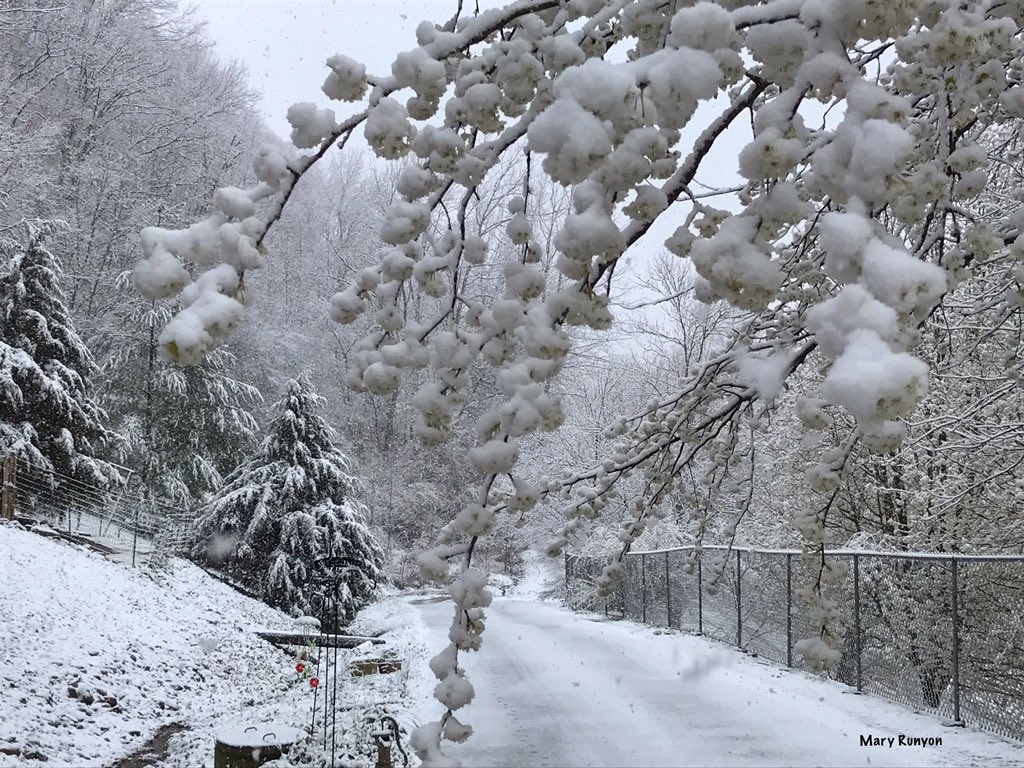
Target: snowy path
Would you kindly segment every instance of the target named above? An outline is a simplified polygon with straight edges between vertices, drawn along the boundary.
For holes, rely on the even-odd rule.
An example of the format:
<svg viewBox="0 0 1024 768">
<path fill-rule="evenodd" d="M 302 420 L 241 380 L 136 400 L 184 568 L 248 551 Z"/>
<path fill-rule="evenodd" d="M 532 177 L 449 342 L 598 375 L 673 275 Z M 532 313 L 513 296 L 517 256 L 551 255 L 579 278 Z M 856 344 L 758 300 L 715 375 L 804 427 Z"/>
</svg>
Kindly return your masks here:
<svg viewBox="0 0 1024 768">
<path fill-rule="evenodd" d="M 701 638 L 679 634 L 658 635 L 650 628 L 573 614 L 555 605 L 497 598 L 489 611 L 483 652 L 463 655 L 463 663 L 478 692 L 477 700 L 458 715 L 477 730 L 468 744 L 449 748 L 468 766 L 847 766 L 872 764 L 889 766 L 968 765 L 1005 766 L 1024 764 L 1024 746 L 970 730 L 943 727 L 938 721 L 871 696 L 844 695 L 844 687 L 767 664 Z M 444 646 L 451 608 L 447 602 L 419 604 L 434 650 Z M 860 736 L 900 737 L 941 737 L 942 746 L 860 746 Z"/>
</svg>

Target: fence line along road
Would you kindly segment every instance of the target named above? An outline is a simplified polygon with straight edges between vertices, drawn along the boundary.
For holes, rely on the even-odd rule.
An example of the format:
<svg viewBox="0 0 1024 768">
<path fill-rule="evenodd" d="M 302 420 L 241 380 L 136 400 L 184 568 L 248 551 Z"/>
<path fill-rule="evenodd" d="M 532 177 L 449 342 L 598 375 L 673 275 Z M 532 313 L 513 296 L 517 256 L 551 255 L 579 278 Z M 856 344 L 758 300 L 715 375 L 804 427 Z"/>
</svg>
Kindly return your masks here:
<svg viewBox="0 0 1024 768">
<path fill-rule="evenodd" d="M 46 524 L 63 534 L 96 544 L 105 551 L 112 550 L 121 553 L 133 565 L 142 560 L 157 564 L 172 555 L 184 554 L 191 540 L 192 524 L 190 510 L 177 508 L 164 500 L 150 498 L 115 484 L 108 487 L 94 485 L 28 461 L 23 457 L 3 456 L 4 480 L 2 510 L 4 516 L 35 520 Z"/>
<path fill-rule="evenodd" d="M 826 597 L 836 604 L 844 636 L 843 661 L 829 676 L 848 685 L 936 715 L 955 725 L 967 724 L 1024 741 L 1024 556 L 975 556 L 938 553 L 904 553 L 829 551 L 830 560 L 848 565 L 849 575 L 840 585 L 822 588 Z M 804 662 L 794 650 L 795 642 L 817 634 L 796 591 L 816 578 L 799 550 L 767 550 L 703 546 L 627 554 L 619 581 L 608 598 L 598 596 L 596 582 L 608 559 L 565 555 L 566 599 L 570 607 L 703 634 L 791 667 L 804 668 Z"/>
</svg>

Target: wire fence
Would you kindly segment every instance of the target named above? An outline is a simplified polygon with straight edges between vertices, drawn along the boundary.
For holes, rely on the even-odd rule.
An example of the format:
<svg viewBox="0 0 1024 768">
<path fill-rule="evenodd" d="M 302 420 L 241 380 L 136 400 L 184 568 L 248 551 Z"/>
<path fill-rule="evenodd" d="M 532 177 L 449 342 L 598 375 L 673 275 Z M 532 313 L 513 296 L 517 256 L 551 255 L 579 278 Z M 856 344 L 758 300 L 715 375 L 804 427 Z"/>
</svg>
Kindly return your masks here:
<svg viewBox="0 0 1024 768">
<path fill-rule="evenodd" d="M 30 462 L 19 455 L 11 468 L 12 456 L 4 461 L 4 498 L 15 518 L 30 525 L 44 525 L 55 533 L 136 565 L 141 562 L 160 564 L 170 557 L 186 553 L 192 537 L 192 521 L 189 509 L 177 508 L 167 502 L 130 491 L 124 485 L 98 486 Z"/>
<path fill-rule="evenodd" d="M 951 724 L 967 724 L 1024 741 L 1024 556 L 977 556 L 839 551 L 827 553 L 830 560 L 848 567 L 849 575 L 841 584 L 823 587 L 824 596 L 835 604 L 844 639 L 842 662 L 828 674 L 838 681 L 946 719 Z M 816 636 L 817 629 L 799 596 L 801 587 L 816 581 L 816 569 L 796 550 L 761 550 L 709 546 L 627 554 L 621 575 L 607 598 L 598 595 L 597 582 L 608 559 L 566 555 L 566 602 L 574 609 L 600 612 L 649 624 L 696 632 L 797 669 L 807 667 L 796 650 L 796 641 Z"/>
</svg>

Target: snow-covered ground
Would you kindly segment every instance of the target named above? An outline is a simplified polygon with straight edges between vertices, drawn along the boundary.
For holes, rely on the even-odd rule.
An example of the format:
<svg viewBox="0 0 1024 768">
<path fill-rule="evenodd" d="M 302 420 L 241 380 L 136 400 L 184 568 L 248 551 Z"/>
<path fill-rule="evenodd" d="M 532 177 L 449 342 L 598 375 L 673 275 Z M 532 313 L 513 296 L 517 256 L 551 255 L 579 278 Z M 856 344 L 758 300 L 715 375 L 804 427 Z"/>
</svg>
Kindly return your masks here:
<svg viewBox="0 0 1024 768">
<path fill-rule="evenodd" d="M 558 595 L 563 579 L 563 558 L 552 558 L 540 552 L 530 549 L 523 552 L 523 574 L 508 592 L 508 597 L 526 600 L 541 600 L 554 599 Z"/>
<path fill-rule="evenodd" d="M 470 766 L 849 766 L 1018 766 L 1024 764 L 1024 746 L 969 729 L 947 728 L 938 721 L 868 695 L 845 695 L 844 687 L 800 672 L 785 670 L 704 639 L 677 633 L 665 634 L 628 622 L 608 622 L 601 617 L 573 614 L 553 604 L 496 598 L 490 610 L 482 652 L 460 656 L 477 690 L 477 699 L 458 716 L 475 727 L 477 733 L 464 745 L 448 748 Z M 452 607 L 445 603 L 419 603 L 436 649 L 443 647 Z M 914 738 L 941 738 L 941 746 L 900 746 L 899 735 Z M 894 738 L 894 746 L 861 746 L 861 736 Z"/>
<path fill-rule="evenodd" d="M 843 686 L 775 667 L 700 638 L 679 634 L 658 634 L 649 627 L 573 614 L 552 603 L 498 598 L 490 610 L 484 652 L 463 657 L 479 695 L 464 716 L 478 731 L 468 744 L 451 749 L 471 766 L 730 765 L 1019 765 L 1024 763 L 1024 746 L 970 730 L 945 728 L 939 722 L 873 697 L 845 695 Z M 212 764 L 213 738 L 225 727 L 268 722 L 304 727 L 309 721 L 312 689 L 294 673 L 294 659 L 254 636 L 253 628 L 292 628 L 291 620 L 177 560 L 155 577 L 110 561 L 92 552 L 0 524 L 0 766 L 74 765 L 107 767 L 144 745 L 161 726 L 180 722 L 186 729 L 171 739 L 164 766 L 187 768 Z M 424 661 L 444 645 L 452 607 L 443 597 L 389 595 L 360 614 L 352 630 L 363 633 L 385 631 L 388 644 L 406 663 L 402 673 L 351 679 L 340 696 L 348 708 L 347 739 L 366 739 L 358 717 L 374 705 L 384 703 L 408 727 L 438 714 L 439 705 L 428 700 L 433 681 Z M 529 594 L 549 594 L 554 572 L 538 561 L 519 586 Z M 861 746 L 860 737 L 897 738 L 942 738 L 942 746 Z"/>
<path fill-rule="evenodd" d="M 310 719 L 311 689 L 295 672 L 295 659 L 253 635 L 254 628 L 293 629 L 290 618 L 221 584 L 187 562 L 176 560 L 155 577 L 113 562 L 85 549 L 50 540 L 10 525 L 0 527 L 0 767 L 49 765 L 108 766 L 144 745 L 161 726 L 181 722 L 187 729 L 171 739 L 169 755 L 160 765 L 194 768 L 211 762 L 216 732 L 231 725 L 272 722 L 304 727 Z M 405 705 L 426 699 L 426 671 L 421 663 L 400 674 L 353 679 L 343 694 L 355 718 L 363 705 L 387 701 L 405 725 L 411 719 Z M 406 658 L 425 657 L 418 614 L 404 601 L 393 596 L 365 610 L 353 628 L 367 632 L 387 629 L 388 646 Z"/>
<path fill-rule="evenodd" d="M 194 724 L 215 722 L 222 713 L 241 713 L 255 701 L 275 701 L 283 711 L 298 711 L 303 690 L 292 681 L 295 676 L 284 655 L 251 633 L 254 626 L 289 626 L 287 617 L 216 582 L 195 567 L 177 560 L 155 578 L 85 550 L 4 525 L 0 532 L 0 643 L 5 651 L 0 672 L 4 694 L 0 724 L 0 745 L 22 747 L 22 753 L 39 752 L 60 765 L 103 766 L 146 742 L 158 727 L 175 722 Z M 9 764 L 25 764 L 23 757 L 0 755 Z"/>
</svg>

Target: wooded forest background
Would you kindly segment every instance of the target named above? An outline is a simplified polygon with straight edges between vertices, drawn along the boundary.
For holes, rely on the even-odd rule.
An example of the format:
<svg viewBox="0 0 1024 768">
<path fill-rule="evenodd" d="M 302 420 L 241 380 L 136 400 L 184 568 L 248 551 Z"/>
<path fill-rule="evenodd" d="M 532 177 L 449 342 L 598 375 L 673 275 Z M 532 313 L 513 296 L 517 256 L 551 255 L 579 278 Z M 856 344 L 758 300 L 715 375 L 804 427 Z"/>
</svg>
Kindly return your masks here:
<svg viewBox="0 0 1024 768">
<path fill-rule="evenodd" d="M 69 1 L 65 3 L 27 2 L 0 14 L 0 209 L 4 275 L 37 231 L 62 267 L 62 288 L 71 319 L 96 362 L 86 385 L 113 435 L 96 447 L 98 455 L 133 469 L 133 481 L 154 496 L 197 507 L 255 449 L 268 417 L 265 404 L 277 400 L 286 381 L 305 371 L 326 403 L 325 415 L 363 483 L 367 520 L 384 546 L 389 576 L 401 583 L 416 578 L 415 555 L 468 500 L 475 472 L 461 457 L 475 442 L 473 424 L 495 383 L 487 370 L 473 371 L 478 392 L 456 417 L 448 442 L 426 451 L 415 434 L 409 396 L 418 385 L 416 373 L 386 399 L 354 391 L 345 383 L 349 359 L 373 319 L 338 326 L 328 318 L 328 299 L 377 257 L 380 223 L 393 198 L 400 162 L 381 162 L 356 145 L 336 153 L 302 180 L 282 220 L 267 237 L 268 266 L 247 276 L 260 304 L 241 331 L 200 365 L 183 368 L 159 358 L 156 337 L 174 311 L 173 302 L 147 302 L 133 288 L 130 273 L 140 257 L 137 233 L 148 224 L 183 228 L 206 212 L 217 187 L 251 182 L 251 161 L 263 143 L 284 143 L 264 126 L 243 67 L 221 61 L 201 25 L 170 0 Z M 1020 314 L 992 309 L 1005 278 L 997 273 L 957 290 L 926 323 L 916 352 L 932 369 L 929 395 L 906 423 L 908 437 L 898 449 L 878 454 L 859 449 L 841 477 L 805 478 L 809 444 L 797 422 L 808 414 L 798 395 L 820 381 L 820 366 L 805 366 L 776 394 L 771 429 L 751 428 L 733 456 L 711 457 L 665 505 L 665 520 L 645 534 L 640 546 L 684 544 L 698 536 L 764 546 L 794 544 L 794 518 L 811 506 L 810 493 L 837 494 L 826 528 L 830 544 L 890 549 L 1020 551 L 1024 545 Z M 692 296 L 692 266 L 664 252 L 641 254 L 631 290 L 620 297 L 616 332 L 574 331 L 575 354 L 554 382 L 567 419 L 562 430 L 530 439 L 521 463 L 538 479 L 562 470 L 581 471 L 601 463 L 615 448 L 605 428 L 670 391 L 726 344 L 742 313 L 723 304 L 703 305 Z M 519 248 L 507 202 L 522 189 L 530 167 L 517 154 L 471 203 L 473 225 L 494 251 Z M 525 519 L 503 514 L 484 554 L 493 568 L 516 575 L 524 549 L 540 542 L 561 522 L 559 507 L 549 502 Z M 538 174 L 530 179 L 530 217 L 545 250 L 546 291 L 564 280 L 551 264 L 551 239 L 570 206 L 569 192 Z M 979 210 L 1005 210 L 1021 177 L 1019 133 L 991 137 L 990 190 L 975 203 Z M 573 548 L 592 553 L 612 544 L 622 511 L 611 504 Z M 716 461 L 741 461 L 749 467 L 749 482 L 718 485 Z M 483 265 L 471 272 L 475 290 L 485 295 L 498 284 L 498 267 Z M 825 424 L 822 440 L 839 439 L 849 425 Z M 410 296 L 403 308 L 416 317 L 420 298 Z"/>
</svg>

